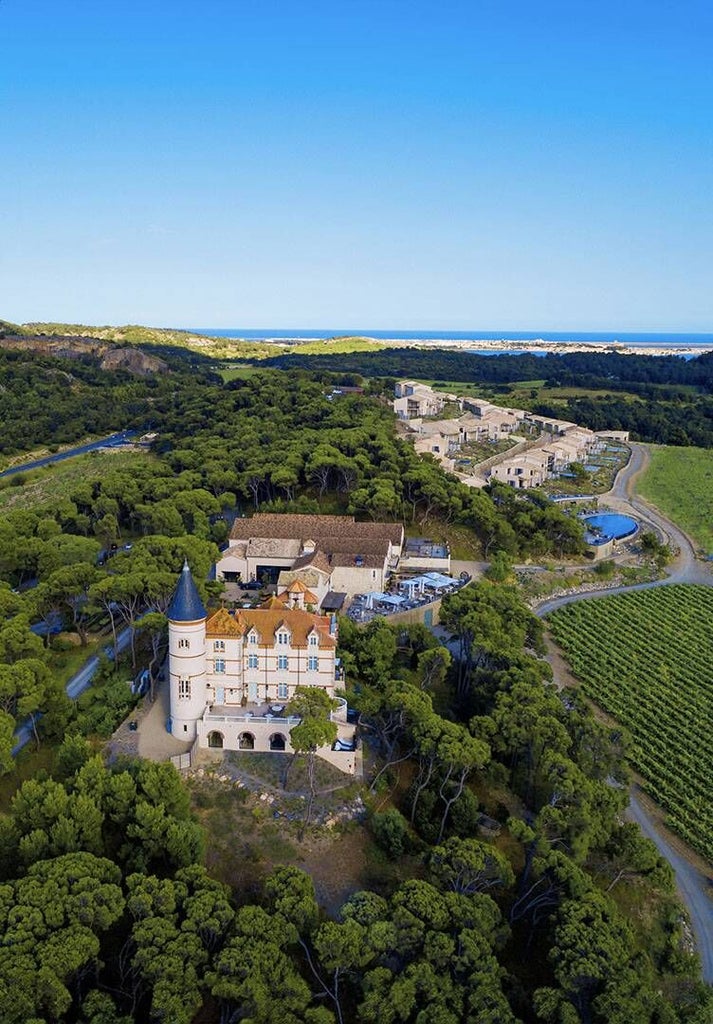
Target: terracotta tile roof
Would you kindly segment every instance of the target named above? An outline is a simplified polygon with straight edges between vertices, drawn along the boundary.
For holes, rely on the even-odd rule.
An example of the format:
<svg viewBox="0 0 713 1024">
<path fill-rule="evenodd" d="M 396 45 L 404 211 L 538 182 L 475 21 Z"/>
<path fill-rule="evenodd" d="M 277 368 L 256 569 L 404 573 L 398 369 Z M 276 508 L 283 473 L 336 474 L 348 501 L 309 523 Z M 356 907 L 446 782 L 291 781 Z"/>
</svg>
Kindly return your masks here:
<svg viewBox="0 0 713 1024">
<path fill-rule="evenodd" d="M 317 596 L 307 589 L 296 591 L 291 587 L 275 597 L 270 599 L 273 603 L 264 602 L 263 607 L 276 607 L 275 602 L 279 602 L 284 608 L 289 605 L 290 598 L 293 593 L 303 593 L 304 604 L 316 606 L 319 600 Z"/>
<path fill-rule="evenodd" d="M 253 538 L 260 538 L 314 540 L 322 549 L 329 548 L 324 542 L 324 538 L 340 537 L 367 538 L 390 540 L 395 544 L 401 544 L 403 536 L 403 526 L 397 523 L 356 522 L 353 516 L 287 514 L 271 513 L 259 513 L 250 518 L 239 518 L 234 521 L 230 536 L 231 540 L 249 540 Z"/>
<path fill-rule="evenodd" d="M 384 569 L 385 553 L 383 552 L 364 551 L 361 547 L 358 549 L 352 545 L 348 551 L 334 552 L 330 557 L 331 568 L 340 567 L 369 568 Z"/>
<path fill-rule="evenodd" d="M 285 625 L 292 634 L 291 647 L 307 648 L 309 634 L 316 628 L 319 634 L 319 647 L 324 648 L 336 648 L 336 641 L 329 633 L 331 620 L 329 616 L 322 616 L 297 609 L 286 609 L 278 599 L 270 599 L 270 606 L 256 609 L 240 609 L 233 615 L 225 609 L 220 609 L 208 620 L 206 628 L 207 637 L 227 637 L 244 635 L 253 626 L 259 634 L 259 646 L 273 648 L 276 631 L 280 625 Z"/>
<path fill-rule="evenodd" d="M 323 576 L 328 576 L 331 570 L 325 573 L 308 568 L 309 569 L 287 570 L 281 570 L 278 577 L 278 588 L 287 588 L 293 580 L 299 579 L 306 585 L 308 589 L 318 588 L 326 582 Z"/>
<path fill-rule="evenodd" d="M 296 579 L 287 586 L 287 593 L 301 593 L 305 595 L 307 601 L 310 597 L 314 597 L 309 590 L 303 581 L 299 579 Z"/>
<path fill-rule="evenodd" d="M 252 537 L 246 544 L 246 553 L 248 557 L 262 557 L 295 558 L 299 556 L 301 551 L 301 541 L 297 538 Z"/>
<path fill-rule="evenodd" d="M 232 614 L 226 608 L 221 608 L 210 617 L 206 625 L 206 636 L 238 636 L 242 635 L 242 630 Z"/>
<path fill-rule="evenodd" d="M 247 542 L 239 542 L 235 544 L 232 544 L 226 549 L 221 552 L 221 559 L 229 556 L 244 557 L 246 552 L 247 546 Z"/>
<path fill-rule="evenodd" d="M 296 571 L 307 568 L 329 575 L 331 570 L 327 556 L 322 551 L 316 551 L 312 553 L 307 553 L 301 556 L 293 563 L 292 570 Z"/>
</svg>

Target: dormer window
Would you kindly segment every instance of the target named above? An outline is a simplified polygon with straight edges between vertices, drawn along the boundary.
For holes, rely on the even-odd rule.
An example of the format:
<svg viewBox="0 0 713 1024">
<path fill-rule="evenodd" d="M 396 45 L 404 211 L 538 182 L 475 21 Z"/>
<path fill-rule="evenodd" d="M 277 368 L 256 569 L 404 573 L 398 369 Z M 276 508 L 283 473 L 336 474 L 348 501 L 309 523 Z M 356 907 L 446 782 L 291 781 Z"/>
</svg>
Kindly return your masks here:
<svg viewBox="0 0 713 1024">
<path fill-rule="evenodd" d="M 318 638 L 316 634 L 312 634 L 309 638 L 309 646 L 312 647 L 317 647 L 318 645 Z"/>
<path fill-rule="evenodd" d="M 286 632 L 282 631 L 277 634 L 277 643 L 280 645 L 289 645 L 290 641 L 290 634 Z"/>
<path fill-rule="evenodd" d="M 214 652 L 225 652 L 225 641 L 219 640 L 214 642 Z"/>
<path fill-rule="evenodd" d="M 253 631 L 249 633 L 248 639 L 248 643 L 252 645 L 258 644 L 257 643 L 257 634 Z"/>
</svg>

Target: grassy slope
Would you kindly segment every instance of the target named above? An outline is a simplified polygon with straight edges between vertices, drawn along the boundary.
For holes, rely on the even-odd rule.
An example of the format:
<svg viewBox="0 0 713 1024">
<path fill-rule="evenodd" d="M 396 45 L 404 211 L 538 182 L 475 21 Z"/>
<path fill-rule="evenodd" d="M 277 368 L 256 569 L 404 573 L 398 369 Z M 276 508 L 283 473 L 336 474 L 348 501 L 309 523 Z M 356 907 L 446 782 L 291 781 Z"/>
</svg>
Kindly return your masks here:
<svg viewBox="0 0 713 1024">
<path fill-rule="evenodd" d="M 707 449 L 688 447 L 654 446 L 651 450 L 651 464 L 636 486 L 641 495 L 657 507 L 685 530 L 706 554 L 713 553 L 713 452 Z"/>
<path fill-rule="evenodd" d="M 370 352 L 382 350 L 389 347 L 386 343 L 363 337 L 339 337 L 330 339 L 318 340 L 299 344 L 299 355 L 321 355 L 344 354 L 356 352 Z"/>
<path fill-rule="evenodd" d="M 84 455 L 3 479 L 0 483 L 0 511 L 22 508 L 33 508 L 68 496 L 78 484 L 103 477 L 107 472 L 128 467 L 136 467 L 139 461 L 153 460 L 154 456 L 141 452 L 100 452 Z M 12 485 L 19 475 L 25 480 L 22 486 Z"/>
<path fill-rule="evenodd" d="M 22 325 L 21 333 L 30 336 L 43 335 L 68 337 L 89 337 L 122 345 L 163 345 L 190 349 L 215 358 L 263 358 L 275 355 L 275 346 L 233 339 L 210 337 L 186 331 L 137 325 L 109 326 L 35 322 Z"/>
<path fill-rule="evenodd" d="M 264 343 L 203 335 L 194 332 L 137 325 L 111 326 L 98 326 L 49 322 L 34 322 L 19 326 L 6 324 L 7 333 L 18 333 L 30 336 L 37 335 L 87 337 L 124 345 L 168 345 L 192 350 L 217 359 L 245 358 L 258 359 L 270 357 L 298 346 L 302 354 L 342 354 L 366 351 L 375 351 L 388 347 L 383 343 L 360 337 L 346 337 L 309 342 L 292 343 L 288 346 L 277 342 Z"/>
</svg>

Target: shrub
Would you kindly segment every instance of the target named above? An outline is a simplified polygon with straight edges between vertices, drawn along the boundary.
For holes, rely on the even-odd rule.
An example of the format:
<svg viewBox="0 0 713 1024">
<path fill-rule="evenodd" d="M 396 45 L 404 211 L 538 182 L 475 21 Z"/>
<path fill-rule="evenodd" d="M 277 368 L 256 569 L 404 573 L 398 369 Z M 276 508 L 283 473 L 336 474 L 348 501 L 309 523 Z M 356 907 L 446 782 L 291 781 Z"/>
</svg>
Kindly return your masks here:
<svg viewBox="0 0 713 1024">
<path fill-rule="evenodd" d="M 383 812 L 378 812 L 373 815 L 371 821 L 371 829 L 377 843 L 384 851 L 389 858 L 395 860 L 402 856 L 410 846 L 409 829 L 408 823 L 402 814 L 395 808 L 391 808 Z"/>
</svg>

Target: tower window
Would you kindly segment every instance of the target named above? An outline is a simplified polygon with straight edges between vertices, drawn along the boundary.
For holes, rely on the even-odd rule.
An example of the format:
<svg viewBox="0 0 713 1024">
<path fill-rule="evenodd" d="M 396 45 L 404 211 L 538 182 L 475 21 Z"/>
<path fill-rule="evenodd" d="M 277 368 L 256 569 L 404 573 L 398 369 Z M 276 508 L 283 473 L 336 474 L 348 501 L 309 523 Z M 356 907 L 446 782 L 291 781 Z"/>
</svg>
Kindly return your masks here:
<svg viewBox="0 0 713 1024">
<path fill-rule="evenodd" d="M 225 660 L 221 658 L 215 660 L 214 669 L 215 673 L 225 673 L 226 669 L 226 665 Z"/>
<path fill-rule="evenodd" d="M 179 699 L 190 699 L 191 695 L 191 682 L 190 678 L 181 677 L 183 678 L 179 678 L 178 687 L 178 695 Z"/>
<path fill-rule="evenodd" d="M 190 640 L 186 638 L 180 638 L 178 641 L 178 647 L 184 649 L 190 649 Z"/>
</svg>

